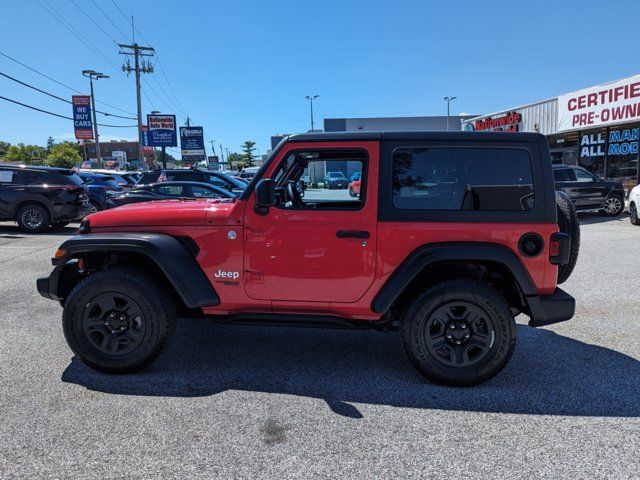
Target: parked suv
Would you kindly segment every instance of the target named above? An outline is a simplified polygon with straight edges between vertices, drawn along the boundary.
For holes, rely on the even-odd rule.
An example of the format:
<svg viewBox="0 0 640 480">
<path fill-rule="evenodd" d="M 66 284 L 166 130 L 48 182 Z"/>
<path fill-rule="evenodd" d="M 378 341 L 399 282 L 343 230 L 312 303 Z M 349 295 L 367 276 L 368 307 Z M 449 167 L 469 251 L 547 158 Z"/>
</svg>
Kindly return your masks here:
<svg viewBox="0 0 640 480">
<path fill-rule="evenodd" d="M 123 189 L 115 180 L 113 176 L 101 174 L 81 172 L 78 175 L 86 185 L 89 199 L 90 211 L 92 213 L 103 210 L 107 208 L 107 199 L 109 195 L 122 191 Z"/>
<path fill-rule="evenodd" d="M 42 232 L 50 226 L 61 227 L 74 220 L 81 220 L 89 211 L 87 192 L 81 179 L 70 170 L 66 169 L 35 166 L 22 166 L 0 165 L 0 221 L 15 220 L 22 230 L 33 232 Z"/>
<path fill-rule="evenodd" d="M 448 132 L 353 132 L 297 135 L 285 138 L 239 198 L 225 203 L 218 200 L 163 201 L 131 205 L 93 214 L 82 222 L 78 235 L 64 242 L 53 257 L 54 271 L 36 282 L 40 294 L 63 305 L 63 329 L 71 349 L 87 365 L 105 372 L 131 372 L 149 364 L 164 347 L 179 316 L 190 314 L 225 323 L 398 330 L 411 363 L 430 381 L 464 387 L 486 381 L 507 365 L 516 344 L 516 314 L 525 313 L 534 328 L 571 319 L 576 301 L 556 285 L 567 279 L 578 257 L 579 227 L 573 207 L 564 193 L 555 193 L 548 142 L 543 135 L 526 133 Z M 359 197 L 301 196 L 297 186 L 305 171 L 337 171 L 347 160 L 362 173 Z"/>
<path fill-rule="evenodd" d="M 558 164 L 553 166 L 553 170 L 556 189 L 564 191 L 568 195 L 578 211 L 587 210 L 599 210 L 609 216 L 618 216 L 624 211 L 625 203 L 624 187 L 621 182 L 607 181 L 581 167 Z"/>
<path fill-rule="evenodd" d="M 247 184 L 230 176 L 220 172 L 194 168 L 190 169 L 178 169 L 156 170 L 144 173 L 136 185 L 142 185 L 165 181 L 184 181 L 209 183 L 217 187 L 223 188 L 237 195 L 241 194 L 247 186 Z"/>
<path fill-rule="evenodd" d="M 342 171 L 329 171 L 324 177 L 324 182 L 325 188 L 332 189 L 347 189 L 349 182 Z"/>
</svg>

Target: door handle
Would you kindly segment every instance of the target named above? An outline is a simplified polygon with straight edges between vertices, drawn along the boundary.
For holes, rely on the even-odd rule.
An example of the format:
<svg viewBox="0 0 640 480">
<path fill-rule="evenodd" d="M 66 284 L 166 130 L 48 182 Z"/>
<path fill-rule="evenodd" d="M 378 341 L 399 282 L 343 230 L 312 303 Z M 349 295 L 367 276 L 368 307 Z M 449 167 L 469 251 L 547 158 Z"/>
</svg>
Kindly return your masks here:
<svg viewBox="0 0 640 480">
<path fill-rule="evenodd" d="M 341 238 L 341 239 L 345 238 L 366 239 L 370 238 L 370 233 L 367 231 L 344 230 L 343 230 L 338 230 L 336 233 L 337 238 Z"/>
</svg>

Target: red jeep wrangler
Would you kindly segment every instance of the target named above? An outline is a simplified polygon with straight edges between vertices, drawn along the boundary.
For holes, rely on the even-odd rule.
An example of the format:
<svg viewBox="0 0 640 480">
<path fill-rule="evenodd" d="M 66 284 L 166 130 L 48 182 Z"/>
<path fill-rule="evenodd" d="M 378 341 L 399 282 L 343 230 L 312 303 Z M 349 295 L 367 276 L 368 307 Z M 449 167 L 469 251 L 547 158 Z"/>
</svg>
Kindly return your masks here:
<svg viewBox="0 0 640 480">
<path fill-rule="evenodd" d="M 516 344 L 515 316 L 522 312 L 530 317 L 529 326 L 542 326 L 572 318 L 576 301 L 556 286 L 569 276 L 577 258 L 579 229 L 571 203 L 561 195 L 557 204 L 547 139 L 539 134 L 497 133 L 358 132 L 295 135 L 283 140 L 238 200 L 180 199 L 130 205 L 91 215 L 81 223 L 79 234 L 64 242 L 53 257 L 54 271 L 36 282 L 40 294 L 63 305 L 63 331 L 72 350 L 86 364 L 98 370 L 117 373 L 134 371 L 150 363 L 160 353 L 178 316 L 200 315 L 220 322 L 388 330 L 399 329 L 407 353 L 414 366 L 432 382 L 461 386 L 475 385 L 492 377 L 507 364 Z M 360 196 L 352 198 L 347 190 L 307 189 L 303 197 L 298 190 L 299 178 L 308 174 L 312 183 L 322 179 L 326 171 L 362 172 Z"/>
</svg>

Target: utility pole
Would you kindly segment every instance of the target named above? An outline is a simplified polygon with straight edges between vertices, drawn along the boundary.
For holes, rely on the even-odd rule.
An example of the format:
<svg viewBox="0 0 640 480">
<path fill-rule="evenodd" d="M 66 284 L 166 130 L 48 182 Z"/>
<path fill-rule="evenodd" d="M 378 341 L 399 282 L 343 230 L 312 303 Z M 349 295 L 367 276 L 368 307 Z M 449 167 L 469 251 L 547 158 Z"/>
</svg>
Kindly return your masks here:
<svg viewBox="0 0 640 480">
<path fill-rule="evenodd" d="M 446 130 L 449 131 L 449 127 L 450 109 L 450 103 L 458 97 L 453 96 L 453 97 L 446 96 L 448 97 L 444 97 L 444 99 L 447 104 L 447 113 Z"/>
<path fill-rule="evenodd" d="M 211 140 L 210 142 L 211 144 L 213 156 L 216 156 L 215 147 L 215 140 Z"/>
<path fill-rule="evenodd" d="M 98 166 L 102 166 L 98 131 L 98 127 L 96 113 L 94 94 L 93 83 L 93 79 L 109 78 L 109 76 L 103 74 L 92 70 L 83 70 L 82 72 L 83 76 L 90 78 L 90 94 L 91 98 L 92 112 L 94 131 L 95 144 L 96 150 L 96 158 Z"/>
<path fill-rule="evenodd" d="M 140 46 L 134 41 L 132 45 L 122 44 L 117 44 L 121 49 L 120 54 L 129 56 L 134 55 L 134 66 L 132 67 L 128 57 L 122 66 L 122 70 L 128 74 L 135 72 L 136 84 L 137 106 L 138 128 L 139 157 L 142 162 L 144 155 L 142 143 L 142 111 L 141 96 L 140 73 L 144 73 L 149 74 L 154 72 L 154 66 L 149 62 L 139 58 L 147 56 L 149 57 L 154 56 L 155 51 L 152 47 Z M 133 25 L 133 17 L 132 20 L 132 30 L 135 32 Z"/>
<path fill-rule="evenodd" d="M 319 95 L 315 95 L 311 96 L 306 96 L 306 99 L 310 101 L 310 108 L 311 126 L 311 130 L 313 133 L 314 129 L 314 124 L 313 105 L 313 101 L 319 97 Z"/>
<path fill-rule="evenodd" d="M 223 146 L 220 142 L 219 146 L 220 150 L 221 160 L 223 163 L 224 165 L 225 161 L 225 158 L 224 153 Z"/>
</svg>

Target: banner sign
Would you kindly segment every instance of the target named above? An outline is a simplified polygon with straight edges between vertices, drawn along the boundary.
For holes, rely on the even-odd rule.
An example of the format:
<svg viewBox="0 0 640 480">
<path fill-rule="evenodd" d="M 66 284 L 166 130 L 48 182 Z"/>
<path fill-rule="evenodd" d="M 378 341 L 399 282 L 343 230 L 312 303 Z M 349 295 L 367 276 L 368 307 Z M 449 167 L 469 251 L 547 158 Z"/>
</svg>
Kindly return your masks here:
<svg viewBox="0 0 640 480">
<path fill-rule="evenodd" d="M 175 115 L 147 115 L 148 140 L 148 147 L 172 147 L 177 146 L 176 121 Z"/>
<path fill-rule="evenodd" d="M 73 118 L 75 138 L 84 140 L 93 139 L 93 127 L 91 117 L 91 97 L 87 95 L 72 95 Z"/>
<path fill-rule="evenodd" d="M 142 139 L 143 154 L 144 153 L 150 153 L 153 151 L 153 147 L 149 146 L 149 140 L 148 129 L 147 125 L 141 125 Z"/>
<path fill-rule="evenodd" d="M 180 141 L 183 159 L 190 161 L 201 161 L 205 160 L 205 152 L 203 131 L 203 127 L 186 126 L 180 128 Z"/>
<path fill-rule="evenodd" d="M 640 74 L 636 76 L 600 85 L 568 94 L 558 97 L 558 132 L 603 126 L 618 123 L 625 123 L 640 120 Z"/>
<path fill-rule="evenodd" d="M 484 117 L 474 121 L 466 123 L 465 130 L 470 131 L 493 131 L 516 132 L 520 130 L 520 124 L 522 121 L 522 114 L 516 111 L 513 111 L 491 117 Z"/>
</svg>

